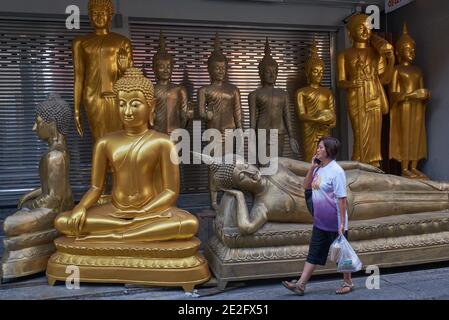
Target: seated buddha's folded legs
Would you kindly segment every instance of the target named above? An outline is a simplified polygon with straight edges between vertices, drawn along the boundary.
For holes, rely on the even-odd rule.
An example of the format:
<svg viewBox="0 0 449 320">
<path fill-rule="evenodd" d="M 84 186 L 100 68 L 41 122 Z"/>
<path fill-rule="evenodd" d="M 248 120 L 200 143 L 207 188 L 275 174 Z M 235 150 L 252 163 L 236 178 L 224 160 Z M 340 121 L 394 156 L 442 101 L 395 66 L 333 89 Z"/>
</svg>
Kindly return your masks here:
<svg viewBox="0 0 449 320">
<path fill-rule="evenodd" d="M 30 210 L 23 209 L 7 217 L 4 222 L 4 232 L 6 236 L 10 237 L 20 235 L 26 233 L 36 232 L 46 230 L 53 228 L 53 220 L 55 215 L 54 210 L 46 208 L 39 208 Z"/>
<path fill-rule="evenodd" d="M 199 225 L 197 218 L 191 214 L 183 210 L 173 207 L 169 209 L 172 217 L 157 220 L 143 225 L 136 225 L 136 227 L 132 227 L 124 232 L 119 234 L 123 240 L 135 240 L 158 241 L 172 240 L 189 239 L 193 237 L 197 233 Z"/>
<path fill-rule="evenodd" d="M 117 218 L 113 216 L 119 210 L 110 203 L 91 208 L 86 214 L 86 219 L 80 235 L 84 235 L 83 240 L 93 240 L 97 239 L 110 240 L 127 240 L 156 241 L 186 239 L 190 239 L 197 233 L 198 227 L 198 221 L 196 217 L 186 211 L 173 207 L 166 210 L 160 214 L 156 215 L 150 215 L 146 218 L 139 217 L 139 219 L 129 218 L 131 219 Z M 69 236 L 76 236 L 69 224 L 71 213 L 70 211 L 61 214 L 56 218 L 55 223 L 56 228 L 62 233 Z"/>
</svg>

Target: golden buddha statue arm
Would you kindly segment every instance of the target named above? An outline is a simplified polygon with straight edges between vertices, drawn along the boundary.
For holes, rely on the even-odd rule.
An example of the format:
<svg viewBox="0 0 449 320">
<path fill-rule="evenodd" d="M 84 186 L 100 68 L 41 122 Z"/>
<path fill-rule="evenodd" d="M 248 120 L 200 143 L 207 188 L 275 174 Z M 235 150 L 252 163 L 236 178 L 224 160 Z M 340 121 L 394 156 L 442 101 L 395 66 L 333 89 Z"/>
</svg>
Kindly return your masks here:
<svg viewBox="0 0 449 320">
<path fill-rule="evenodd" d="M 17 208 L 20 209 L 21 209 L 25 202 L 34 199 L 38 197 L 42 194 L 42 188 L 40 187 L 38 187 L 26 194 L 21 197 L 18 204 Z"/>
<path fill-rule="evenodd" d="M 179 166 L 172 161 L 171 157 L 176 157 L 176 150 L 174 144 L 168 140 L 162 140 L 161 145 L 160 168 L 161 172 L 160 176 L 161 180 L 162 191 L 140 210 L 138 212 L 143 214 L 136 219 L 145 219 L 146 214 L 159 213 L 171 207 L 175 206 L 179 193 L 180 186 L 179 184 L 180 180 L 179 173 Z"/>
<path fill-rule="evenodd" d="M 237 88 L 234 94 L 234 110 L 233 110 L 235 125 L 236 128 L 242 128 L 242 124 L 241 107 L 241 101 L 239 88 L 238 90 Z"/>
<path fill-rule="evenodd" d="M 292 122 L 289 107 L 289 101 L 288 96 L 286 93 L 285 95 L 283 107 L 283 118 L 287 132 L 289 138 L 293 138 L 293 135 Z"/>
<path fill-rule="evenodd" d="M 74 115 L 75 125 L 78 133 L 82 138 L 83 134 L 83 130 L 81 122 L 80 107 L 82 102 L 84 82 L 84 77 L 85 67 L 82 55 L 81 39 L 76 39 L 73 41 L 72 52 L 73 56 L 74 72 Z"/>
<path fill-rule="evenodd" d="M 345 89 L 358 88 L 363 86 L 364 84 L 363 80 L 359 79 L 360 80 L 354 80 L 352 81 L 348 80 L 346 70 L 346 61 L 345 54 L 341 52 L 338 56 L 337 60 L 338 74 L 338 79 L 337 86 L 340 88 Z"/>
<path fill-rule="evenodd" d="M 336 125 L 336 119 L 335 108 L 335 104 L 333 94 L 330 94 L 328 100 L 328 108 L 332 113 L 332 118 L 327 121 L 326 126 L 327 124 L 329 128 L 334 128 Z"/>
<path fill-rule="evenodd" d="M 390 102 L 393 108 L 397 103 L 398 103 L 405 100 L 405 93 L 401 92 L 400 84 L 398 80 L 399 73 L 397 69 L 393 72 L 393 74 L 392 79 L 389 85 L 389 92 Z"/>
<path fill-rule="evenodd" d="M 180 120 L 181 128 L 185 128 L 187 126 L 189 118 L 189 110 L 188 97 L 187 90 L 183 87 L 181 87 L 179 91 L 180 105 L 181 109 L 180 116 Z"/>
<path fill-rule="evenodd" d="M 91 207 L 96 204 L 101 195 L 103 188 L 105 180 L 107 169 L 107 161 L 105 148 L 106 146 L 106 141 L 103 139 L 101 139 L 95 144 L 93 153 L 92 166 L 91 187 L 85 194 L 82 198 L 79 203 L 76 207 L 82 207 L 86 209 Z"/>
<path fill-rule="evenodd" d="M 49 174 L 46 178 L 46 191 L 34 200 L 32 204 L 32 208 L 43 208 L 58 209 L 63 199 L 66 194 L 67 186 L 69 183 L 67 180 L 68 176 L 67 167 L 67 154 L 61 151 L 53 150 L 46 155 L 46 170 Z"/>
<path fill-rule="evenodd" d="M 382 85 L 387 85 L 391 82 L 394 70 L 395 62 L 395 56 L 393 46 L 384 39 L 374 34 L 371 37 L 373 46 L 378 52 L 380 56 L 380 61 L 379 59 L 378 67 L 379 79 Z"/>
<path fill-rule="evenodd" d="M 298 116 L 301 121 L 308 122 L 318 122 L 318 120 L 307 113 L 304 100 L 304 94 L 300 89 L 297 93 L 296 98 L 297 96 L 297 106 Z"/>
<path fill-rule="evenodd" d="M 256 96 L 255 92 L 251 92 L 248 97 L 248 102 L 250 114 L 250 128 L 252 129 L 256 129 L 257 127 L 257 111 L 256 100 Z"/>
<path fill-rule="evenodd" d="M 198 105 L 200 116 L 204 121 L 212 120 L 213 116 L 213 113 L 210 111 L 206 111 L 206 99 L 205 88 L 200 88 L 198 91 Z"/>
<path fill-rule="evenodd" d="M 237 225 L 239 230 L 242 235 L 246 235 L 251 234 L 255 232 L 261 228 L 268 220 L 267 215 L 268 210 L 263 203 L 259 203 L 253 206 L 250 214 L 248 210 L 243 192 L 239 190 L 225 190 L 225 192 L 230 194 L 235 197 L 236 201 L 236 206 L 235 210 L 237 217 Z"/>
</svg>

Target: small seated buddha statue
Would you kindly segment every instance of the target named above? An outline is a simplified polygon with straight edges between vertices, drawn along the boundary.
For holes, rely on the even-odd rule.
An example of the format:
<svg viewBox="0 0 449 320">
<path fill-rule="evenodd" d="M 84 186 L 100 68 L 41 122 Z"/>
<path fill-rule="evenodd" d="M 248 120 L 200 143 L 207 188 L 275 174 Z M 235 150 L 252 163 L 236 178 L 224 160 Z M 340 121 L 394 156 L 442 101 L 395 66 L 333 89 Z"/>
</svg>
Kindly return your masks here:
<svg viewBox="0 0 449 320">
<path fill-rule="evenodd" d="M 74 204 L 69 179 L 70 158 L 65 138 L 72 120 L 72 114 L 70 106 L 57 93 L 51 93 L 46 100 L 38 104 L 36 108 L 36 119 L 33 129 L 39 138 L 48 143 L 49 148 L 42 156 L 39 163 L 40 186 L 21 197 L 18 206 L 18 211 L 6 218 L 3 227 L 6 237 L 4 241 L 4 252 L 2 258 L 2 266 L 0 274 L 2 281 L 45 271 L 48 260 L 55 250 L 53 240 L 59 235 L 53 224 L 54 217 L 61 212 L 73 208 Z"/>
<path fill-rule="evenodd" d="M 124 76 L 117 81 L 113 88 L 119 103 L 120 115 L 124 130 L 107 134 L 96 142 L 93 153 L 92 176 L 92 185 L 75 208 L 59 215 L 55 221 L 56 228 L 68 238 L 56 240 L 57 249 L 64 254 L 76 254 L 100 256 L 108 255 L 108 264 L 94 258 L 88 268 L 95 264 L 95 272 L 81 271 L 82 280 L 89 281 L 139 283 L 174 286 L 181 285 L 187 291 L 192 290 L 194 284 L 207 281 L 209 277 L 208 265 L 198 253 L 199 241 L 194 237 L 198 229 L 198 221 L 196 217 L 185 211 L 175 207 L 179 192 L 179 168 L 176 150 L 168 135 L 152 130 L 154 115 L 154 90 L 151 81 L 145 77 L 139 69 L 131 67 L 126 70 Z M 112 202 L 95 206 L 102 192 L 108 164 L 111 168 L 113 178 Z M 128 267 L 115 272 L 112 277 L 104 270 L 123 263 L 123 256 L 128 257 L 133 263 Z M 50 281 L 58 280 L 60 274 L 55 275 L 53 270 L 46 270 Z M 57 262 L 58 256 L 49 263 L 49 269 L 52 261 Z M 145 274 L 141 272 L 149 270 L 153 271 Z M 66 247 L 78 249 L 73 251 Z"/>
</svg>

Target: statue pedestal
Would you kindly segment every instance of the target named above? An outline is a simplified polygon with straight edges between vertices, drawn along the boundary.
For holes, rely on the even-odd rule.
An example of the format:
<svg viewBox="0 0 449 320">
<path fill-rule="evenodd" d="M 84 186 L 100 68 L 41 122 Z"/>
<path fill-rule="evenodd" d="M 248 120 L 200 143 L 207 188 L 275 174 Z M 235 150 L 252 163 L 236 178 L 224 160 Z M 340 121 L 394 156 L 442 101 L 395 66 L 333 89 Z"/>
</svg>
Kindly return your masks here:
<svg viewBox="0 0 449 320">
<path fill-rule="evenodd" d="M 254 279 L 296 277 L 302 271 L 308 252 L 308 246 L 313 225 L 307 224 L 267 223 L 254 234 L 249 236 L 241 236 L 236 227 L 225 227 L 216 220 L 215 225 L 215 234 L 206 247 L 205 255 L 214 274 L 218 281 L 219 287 L 224 288 L 229 281 L 240 281 Z M 380 267 L 389 267 L 410 265 L 449 260 L 449 210 L 426 213 L 401 215 L 369 220 L 357 221 L 350 221 L 349 236 L 349 241 L 359 256 L 365 268 L 369 265 L 376 265 Z M 329 260 L 325 267 L 318 267 L 315 273 L 336 273 L 336 264 Z"/>
<path fill-rule="evenodd" d="M 55 252 L 55 248 L 53 241 L 59 234 L 56 229 L 51 229 L 32 233 L 27 233 L 17 236 L 6 238 L 4 240 L 4 250 L 1 263 L 0 278 L 1 281 L 13 279 L 45 271 L 49 257 Z"/>
<path fill-rule="evenodd" d="M 198 252 L 200 241 L 196 238 L 180 241 L 146 242 L 103 242 L 75 241 L 74 238 L 62 237 L 55 240 L 57 252 L 50 258 L 47 269 L 47 276 L 49 284 L 54 285 L 56 281 L 66 281 L 69 274 L 65 272 L 68 266 L 77 266 L 79 270 L 80 282 L 119 283 L 158 286 L 180 286 L 187 292 L 193 292 L 194 286 L 209 281 L 210 275 L 207 262 Z"/>
</svg>

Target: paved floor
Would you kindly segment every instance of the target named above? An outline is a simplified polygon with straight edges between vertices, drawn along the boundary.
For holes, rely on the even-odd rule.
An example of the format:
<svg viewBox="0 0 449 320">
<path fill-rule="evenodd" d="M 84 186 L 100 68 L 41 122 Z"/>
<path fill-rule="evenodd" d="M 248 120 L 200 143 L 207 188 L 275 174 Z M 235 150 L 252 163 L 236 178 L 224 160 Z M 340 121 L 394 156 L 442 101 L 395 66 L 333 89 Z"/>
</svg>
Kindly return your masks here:
<svg viewBox="0 0 449 320">
<path fill-rule="evenodd" d="M 302 297 L 298 296 L 284 288 L 279 282 L 283 279 L 249 281 L 245 283 L 232 283 L 223 291 L 218 290 L 212 283 L 198 288 L 195 296 L 186 295 L 180 288 L 157 288 L 117 285 L 107 285 L 81 284 L 79 289 L 71 290 L 67 289 L 64 284 L 60 283 L 53 287 L 49 286 L 46 282 L 46 278 L 42 275 L 0 285 L 0 300 L 13 299 L 57 299 L 102 300 L 106 299 L 135 300 L 147 299 L 152 300 L 261 300 L 346 300 L 350 299 L 359 300 L 393 300 L 440 299 L 449 300 L 449 262 L 404 268 L 386 269 L 380 269 L 380 289 L 368 290 L 365 285 L 368 275 L 362 272 L 357 273 L 354 279 L 356 290 L 348 295 L 340 296 L 334 294 L 335 289 L 340 283 L 340 275 L 330 275 L 314 276 L 307 288 L 306 295 Z"/>
</svg>

